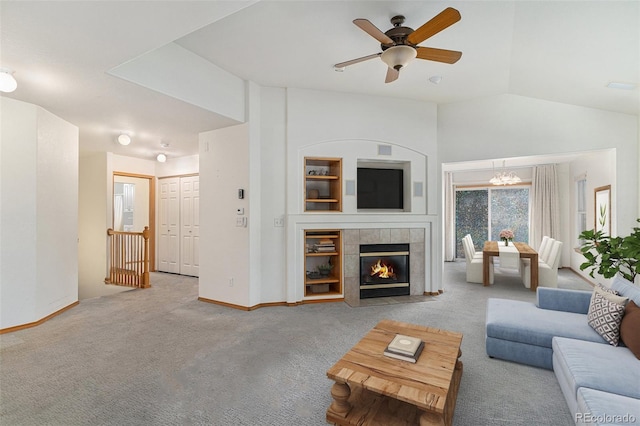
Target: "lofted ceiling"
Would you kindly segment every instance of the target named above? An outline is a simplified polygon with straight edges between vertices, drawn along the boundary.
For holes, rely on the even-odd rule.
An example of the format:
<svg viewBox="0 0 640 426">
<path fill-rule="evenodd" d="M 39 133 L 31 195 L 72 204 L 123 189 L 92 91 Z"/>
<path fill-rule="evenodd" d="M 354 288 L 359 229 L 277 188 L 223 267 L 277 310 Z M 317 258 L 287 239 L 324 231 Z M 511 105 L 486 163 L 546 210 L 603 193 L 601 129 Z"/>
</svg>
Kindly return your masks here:
<svg viewBox="0 0 640 426">
<path fill-rule="evenodd" d="M 125 1 L 58 2 L 0 1 L 0 66 L 12 68 L 20 86 L 14 93 L 2 95 L 36 104 L 80 127 L 80 152 L 106 151 L 148 159 L 165 150 L 170 158 L 197 153 L 197 136 L 200 132 L 237 124 L 235 120 L 108 74 L 111 69 L 173 42 L 240 78 L 264 86 L 335 91 L 448 103 L 508 93 L 552 101 L 639 115 L 640 89 L 627 91 L 605 87 L 612 81 L 640 84 L 640 2 L 632 1 L 450 1 L 202 1 L 135 2 Z M 333 64 L 379 52 L 381 44 L 351 22 L 356 18 L 366 18 L 383 31 L 391 28 L 390 18 L 401 13 L 406 17 L 405 25 L 415 29 L 447 7 L 456 7 L 463 19 L 419 45 L 463 51 L 461 60 L 452 65 L 416 59 L 401 71 L 399 80 L 385 85 L 386 66 L 378 58 L 346 67 L 345 72 L 335 72 Z M 132 134 L 133 143 L 121 148 L 115 141 L 120 131 Z M 429 82 L 431 76 L 441 76 L 439 85 Z"/>
</svg>

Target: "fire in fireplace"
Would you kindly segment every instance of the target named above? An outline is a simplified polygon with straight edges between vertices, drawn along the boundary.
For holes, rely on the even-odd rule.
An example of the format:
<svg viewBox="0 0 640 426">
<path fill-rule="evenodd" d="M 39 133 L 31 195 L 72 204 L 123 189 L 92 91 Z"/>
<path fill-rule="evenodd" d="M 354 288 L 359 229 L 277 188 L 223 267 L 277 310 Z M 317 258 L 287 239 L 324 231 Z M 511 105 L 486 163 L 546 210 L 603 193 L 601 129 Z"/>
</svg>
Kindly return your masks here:
<svg viewBox="0 0 640 426">
<path fill-rule="evenodd" d="M 409 244 L 369 244 L 360 246 L 360 299 L 365 298 L 391 296 L 410 295 L 409 272 Z"/>
</svg>

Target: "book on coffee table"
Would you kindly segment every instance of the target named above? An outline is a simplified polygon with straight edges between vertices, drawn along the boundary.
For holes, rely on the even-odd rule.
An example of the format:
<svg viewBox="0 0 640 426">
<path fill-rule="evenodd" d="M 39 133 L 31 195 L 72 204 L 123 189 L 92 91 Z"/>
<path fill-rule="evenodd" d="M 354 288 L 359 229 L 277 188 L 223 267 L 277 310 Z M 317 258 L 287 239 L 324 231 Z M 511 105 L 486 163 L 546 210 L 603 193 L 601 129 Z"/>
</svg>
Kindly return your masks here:
<svg viewBox="0 0 640 426">
<path fill-rule="evenodd" d="M 409 336 L 397 334 L 384 351 L 384 355 L 390 357 L 414 363 L 416 362 L 424 346 L 424 342 L 420 339 Z"/>
</svg>

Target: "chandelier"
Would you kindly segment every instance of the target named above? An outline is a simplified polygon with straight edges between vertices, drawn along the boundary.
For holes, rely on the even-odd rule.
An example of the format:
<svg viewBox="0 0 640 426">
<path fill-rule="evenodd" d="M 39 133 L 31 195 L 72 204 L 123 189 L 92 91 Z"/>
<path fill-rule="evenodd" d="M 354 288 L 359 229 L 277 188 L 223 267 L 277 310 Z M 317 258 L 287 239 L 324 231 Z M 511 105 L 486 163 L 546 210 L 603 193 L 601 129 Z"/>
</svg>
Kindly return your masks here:
<svg viewBox="0 0 640 426">
<path fill-rule="evenodd" d="M 521 178 L 519 178 L 515 172 L 511 171 L 507 172 L 505 169 L 505 162 L 503 159 L 503 170 L 495 173 L 495 166 L 494 169 L 494 174 L 493 178 L 491 178 L 489 182 L 494 185 L 511 185 L 523 182 L 522 181 Z"/>
</svg>

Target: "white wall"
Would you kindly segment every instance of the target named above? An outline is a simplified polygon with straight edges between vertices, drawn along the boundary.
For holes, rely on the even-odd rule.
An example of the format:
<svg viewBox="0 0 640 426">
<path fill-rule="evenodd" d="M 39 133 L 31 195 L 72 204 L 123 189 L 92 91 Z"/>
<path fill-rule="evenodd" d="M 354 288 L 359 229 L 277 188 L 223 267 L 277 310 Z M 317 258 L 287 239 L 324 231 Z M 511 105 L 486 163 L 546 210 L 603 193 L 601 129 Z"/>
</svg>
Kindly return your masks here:
<svg viewBox="0 0 640 426">
<path fill-rule="evenodd" d="M 346 179 L 355 179 L 357 159 L 407 160 L 412 162 L 412 181 L 423 181 L 426 197 L 411 204 L 417 214 L 438 215 L 437 192 L 437 108 L 435 104 L 411 100 L 297 89 L 287 89 L 287 155 L 288 159 L 287 208 L 289 214 L 300 213 L 303 209 L 303 180 L 301 175 L 304 155 L 316 155 L 344 157 L 343 174 Z M 377 156 L 377 144 L 392 144 L 393 157 Z M 355 212 L 355 203 L 345 198 L 347 213 Z"/>
<path fill-rule="evenodd" d="M 587 271 L 581 272 L 579 267 L 585 260 L 583 255 L 575 250 L 579 246 L 578 239 L 576 211 L 575 201 L 577 197 L 576 193 L 575 182 L 578 177 L 586 175 L 586 197 L 587 229 L 595 229 L 595 197 L 594 192 L 595 188 L 610 185 L 612 189 L 611 194 L 612 200 L 616 199 L 618 185 L 616 183 L 620 176 L 616 177 L 616 150 L 603 150 L 584 154 L 575 160 L 571 162 L 569 184 L 571 188 L 570 197 L 571 201 L 571 210 L 570 225 L 566 227 L 571 231 L 570 238 L 565 245 L 570 247 L 570 268 L 579 273 L 589 280 L 594 282 L 594 279 L 589 277 Z M 617 212 L 612 209 L 612 235 L 617 235 Z M 602 277 L 596 281 L 605 282 Z"/>
<path fill-rule="evenodd" d="M 244 121 L 244 81 L 192 52 L 175 43 L 169 43 L 116 67 L 108 72 L 114 75 L 143 86 L 238 121 Z"/>
<path fill-rule="evenodd" d="M 441 163 L 508 157 L 578 152 L 613 148 L 617 149 L 615 169 L 617 176 L 615 209 L 617 213 L 616 223 L 618 232 L 627 233 L 635 223 L 638 206 L 638 116 L 587 108 L 512 95 L 502 95 L 454 104 L 441 105 L 438 110 L 438 144 Z"/>
<path fill-rule="evenodd" d="M 260 111 L 260 161 L 261 165 L 259 177 L 261 197 L 260 201 L 261 211 L 261 235 L 260 244 L 261 248 L 260 289 L 260 303 L 279 302 L 286 300 L 286 248 L 285 227 L 275 227 L 274 219 L 286 219 L 285 211 L 286 205 L 286 171 L 287 167 L 286 140 L 286 90 L 277 88 L 266 88 L 262 87 L 260 93 L 261 106 Z"/>
<path fill-rule="evenodd" d="M 6 98 L 1 98 L 0 186 L 1 190 L 0 237 L 0 330 L 37 321 L 78 301 L 78 128 L 37 106 Z"/>
<path fill-rule="evenodd" d="M 199 171 L 199 155 L 191 155 L 182 157 L 170 158 L 169 157 L 165 163 L 156 162 L 155 173 L 157 177 L 164 177 L 197 174 Z"/>
<path fill-rule="evenodd" d="M 245 124 L 202 133 L 199 138 L 201 226 L 200 231 L 200 261 L 199 296 L 203 298 L 245 307 L 250 306 L 249 291 L 249 268 L 259 267 L 259 263 L 255 265 L 250 264 L 249 249 L 249 229 L 245 227 L 236 227 L 236 208 L 244 208 L 245 216 L 250 217 L 252 213 L 249 208 L 249 163 L 249 126 Z M 245 189 L 245 199 L 238 199 L 238 189 Z"/>
</svg>

